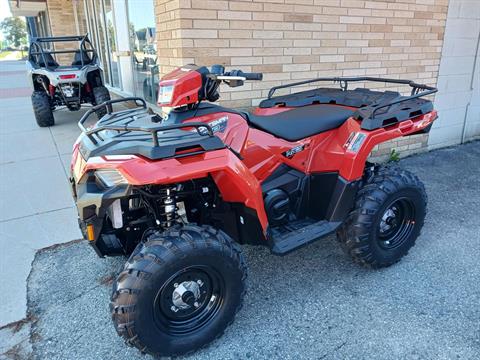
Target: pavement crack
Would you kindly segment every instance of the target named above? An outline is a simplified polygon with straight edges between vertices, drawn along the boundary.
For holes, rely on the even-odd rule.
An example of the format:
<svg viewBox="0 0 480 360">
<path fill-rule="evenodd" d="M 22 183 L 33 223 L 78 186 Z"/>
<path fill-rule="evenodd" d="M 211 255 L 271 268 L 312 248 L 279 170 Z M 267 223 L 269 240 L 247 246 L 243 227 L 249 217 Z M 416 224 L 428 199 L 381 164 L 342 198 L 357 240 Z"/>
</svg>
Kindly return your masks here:
<svg viewBox="0 0 480 360">
<path fill-rule="evenodd" d="M 11 218 L 4 219 L 0 220 L 0 224 L 1 223 L 12 221 L 39 215 L 46 214 L 62 210 L 65 210 L 70 209 L 75 207 L 73 206 L 68 206 L 70 207 L 66 207 L 39 212 L 34 213 L 23 216 Z"/>
<path fill-rule="evenodd" d="M 94 290 L 102 286 L 102 284 L 98 284 L 84 291 L 83 291 L 77 295 L 71 298 L 66 300 L 63 304 L 66 304 L 71 302 L 82 297 L 86 294 L 89 293 Z"/>
<path fill-rule="evenodd" d="M 341 345 L 336 346 L 333 350 L 323 355 L 319 358 L 319 360 L 324 359 L 334 354 L 344 346 L 345 346 L 347 342 L 345 341 L 340 344 Z"/>
<path fill-rule="evenodd" d="M 53 155 L 43 156 L 38 157 L 26 158 L 18 160 L 13 160 L 2 162 L 0 162 L 0 166 L 7 165 L 9 165 L 22 162 L 31 161 L 35 161 L 45 159 L 51 159 L 57 157 L 58 157 L 58 152 L 57 150 L 57 154 Z"/>
<path fill-rule="evenodd" d="M 62 160 L 59 148 L 54 135 L 51 128 L 49 126 L 49 131 L 54 145 L 56 150 L 58 159 L 59 159 L 63 170 L 68 180 L 69 175 L 66 170 Z"/>
</svg>

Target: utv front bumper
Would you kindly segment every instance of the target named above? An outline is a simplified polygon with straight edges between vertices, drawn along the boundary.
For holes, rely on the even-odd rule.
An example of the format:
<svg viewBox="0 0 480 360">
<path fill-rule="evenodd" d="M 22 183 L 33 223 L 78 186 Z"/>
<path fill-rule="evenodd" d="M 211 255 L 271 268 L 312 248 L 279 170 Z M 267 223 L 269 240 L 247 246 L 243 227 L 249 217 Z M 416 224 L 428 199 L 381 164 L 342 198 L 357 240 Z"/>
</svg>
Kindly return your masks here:
<svg viewBox="0 0 480 360">
<path fill-rule="evenodd" d="M 127 197 L 131 191 L 130 185 L 120 185 L 108 188 L 102 188 L 93 180 L 76 183 L 72 176 L 70 179 L 72 193 L 75 200 L 79 216 L 78 220 L 83 236 L 95 250 L 99 256 L 112 255 L 118 254 L 122 250 L 122 246 L 114 234 L 104 234 L 102 231 L 105 225 L 105 218 L 107 210 L 114 201 Z"/>
</svg>

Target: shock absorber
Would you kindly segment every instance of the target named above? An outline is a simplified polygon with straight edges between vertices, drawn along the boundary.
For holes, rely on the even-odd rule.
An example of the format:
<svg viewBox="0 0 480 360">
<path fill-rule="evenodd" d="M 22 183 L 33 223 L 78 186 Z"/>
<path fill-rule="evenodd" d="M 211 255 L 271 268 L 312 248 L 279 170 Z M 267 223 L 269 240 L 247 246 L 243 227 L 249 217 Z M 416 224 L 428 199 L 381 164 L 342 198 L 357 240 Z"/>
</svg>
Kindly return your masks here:
<svg viewBox="0 0 480 360">
<path fill-rule="evenodd" d="M 164 207 L 165 220 L 163 225 L 161 226 L 167 227 L 165 228 L 171 227 L 176 217 L 176 205 L 174 191 L 176 190 L 173 188 L 167 188 L 166 191 L 166 196 L 163 201 Z"/>
</svg>

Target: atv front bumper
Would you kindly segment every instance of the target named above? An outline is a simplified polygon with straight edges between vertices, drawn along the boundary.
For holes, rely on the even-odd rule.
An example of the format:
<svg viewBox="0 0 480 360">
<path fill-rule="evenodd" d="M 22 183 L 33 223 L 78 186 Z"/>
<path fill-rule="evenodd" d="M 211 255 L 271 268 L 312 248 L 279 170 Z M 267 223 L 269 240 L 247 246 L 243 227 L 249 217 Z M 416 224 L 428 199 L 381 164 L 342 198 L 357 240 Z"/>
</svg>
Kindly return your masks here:
<svg viewBox="0 0 480 360">
<path fill-rule="evenodd" d="M 78 220 L 80 229 L 84 237 L 94 249 L 99 256 L 111 255 L 118 251 L 118 240 L 114 239 L 111 234 L 102 234 L 106 213 L 108 208 L 115 200 L 127 197 L 131 191 L 130 185 L 121 185 L 108 188 L 102 188 L 94 181 L 88 181 L 79 183 L 75 183 L 74 179 L 70 178 L 72 194 L 75 200 L 79 217 Z"/>
</svg>

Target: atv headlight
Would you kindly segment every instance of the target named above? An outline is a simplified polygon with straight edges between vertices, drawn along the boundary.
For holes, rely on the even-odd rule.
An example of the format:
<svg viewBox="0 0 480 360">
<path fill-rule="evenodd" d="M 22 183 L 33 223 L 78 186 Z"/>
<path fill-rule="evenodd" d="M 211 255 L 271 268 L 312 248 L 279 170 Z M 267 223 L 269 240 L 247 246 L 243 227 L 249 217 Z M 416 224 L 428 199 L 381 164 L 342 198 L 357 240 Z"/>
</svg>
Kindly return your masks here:
<svg viewBox="0 0 480 360">
<path fill-rule="evenodd" d="M 164 85 L 159 87 L 159 90 L 158 97 L 157 101 L 159 105 L 164 104 L 170 104 L 173 96 L 174 85 Z"/>
<path fill-rule="evenodd" d="M 95 172 L 95 175 L 98 180 L 108 188 L 113 187 L 119 185 L 124 185 L 128 184 L 128 182 L 124 176 L 117 170 L 113 169 L 100 169 Z"/>
</svg>

